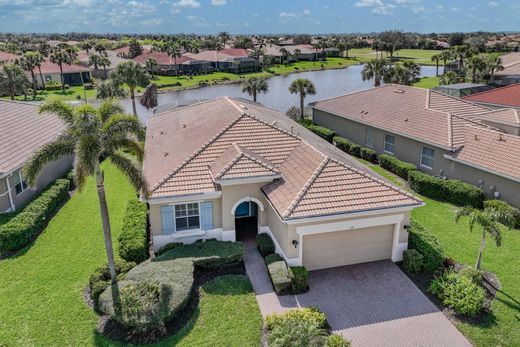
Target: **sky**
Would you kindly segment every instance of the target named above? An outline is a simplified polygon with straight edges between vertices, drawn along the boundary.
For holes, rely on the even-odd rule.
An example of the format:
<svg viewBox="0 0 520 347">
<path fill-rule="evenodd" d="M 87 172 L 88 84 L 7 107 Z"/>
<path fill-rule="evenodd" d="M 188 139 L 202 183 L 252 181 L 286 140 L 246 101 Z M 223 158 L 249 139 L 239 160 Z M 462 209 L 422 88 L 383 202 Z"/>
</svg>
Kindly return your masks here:
<svg viewBox="0 0 520 347">
<path fill-rule="evenodd" d="M 520 31 L 520 0 L 0 0 L 0 32 L 57 32 L 128 33 L 183 33 L 214 34 L 222 31 L 237 34 L 313 33 L 317 34 L 375 32 L 392 29 L 417 32 L 492 31 Z"/>
</svg>

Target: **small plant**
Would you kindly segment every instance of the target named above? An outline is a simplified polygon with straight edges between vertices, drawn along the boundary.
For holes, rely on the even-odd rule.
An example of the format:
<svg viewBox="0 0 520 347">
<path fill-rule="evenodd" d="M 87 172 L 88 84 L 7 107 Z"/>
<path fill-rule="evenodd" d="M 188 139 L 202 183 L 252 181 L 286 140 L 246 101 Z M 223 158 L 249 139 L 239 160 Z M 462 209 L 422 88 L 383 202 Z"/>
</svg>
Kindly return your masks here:
<svg viewBox="0 0 520 347">
<path fill-rule="evenodd" d="M 267 234 L 259 234 L 256 236 L 256 240 L 257 246 L 262 256 L 265 257 L 275 252 L 275 246 L 273 241 L 269 235 Z"/>
<path fill-rule="evenodd" d="M 408 230 L 409 234 L 409 248 L 417 250 L 423 257 L 423 265 L 422 270 L 428 273 L 433 273 L 443 266 L 445 256 L 444 251 L 437 238 L 432 234 L 425 230 L 423 226 L 416 222 L 412 221 Z"/>
<path fill-rule="evenodd" d="M 375 151 L 371 149 L 362 147 L 364 148 L 361 148 L 361 158 L 366 160 L 372 163 L 376 163 L 378 159 L 377 155 Z"/>
<path fill-rule="evenodd" d="M 288 267 L 285 261 L 277 254 L 271 254 L 265 258 L 268 269 L 269 274 L 275 290 L 278 295 L 282 295 L 287 294 L 291 291 L 292 281 L 292 273 Z"/>
<path fill-rule="evenodd" d="M 418 251 L 414 249 L 410 249 L 403 252 L 403 266 L 405 270 L 411 273 L 419 273 L 421 270 L 423 266 L 423 255 L 418 252 Z"/>
<path fill-rule="evenodd" d="M 307 292 L 309 288 L 308 283 L 308 270 L 303 266 L 295 266 L 290 268 L 291 271 L 293 276 L 292 278 L 292 282 L 293 288 L 295 294 L 299 294 Z"/>
<path fill-rule="evenodd" d="M 140 263 L 148 258 L 148 249 L 147 228 L 148 224 L 147 205 L 137 200 L 131 200 L 127 203 L 127 207 L 123 219 L 123 225 L 122 230 L 118 239 L 119 245 L 119 254 L 124 260 Z"/>
<path fill-rule="evenodd" d="M 271 330 L 277 325 L 283 324 L 283 322 L 290 321 L 307 321 L 319 328 L 326 328 L 327 326 L 326 315 L 317 308 L 311 307 L 301 309 L 292 309 L 280 314 L 274 314 L 268 315 L 265 319 L 266 326 L 268 330 Z"/>
<path fill-rule="evenodd" d="M 328 337 L 325 343 L 324 347 L 351 347 L 351 342 L 340 335 L 333 334 Z"/>
</svg>

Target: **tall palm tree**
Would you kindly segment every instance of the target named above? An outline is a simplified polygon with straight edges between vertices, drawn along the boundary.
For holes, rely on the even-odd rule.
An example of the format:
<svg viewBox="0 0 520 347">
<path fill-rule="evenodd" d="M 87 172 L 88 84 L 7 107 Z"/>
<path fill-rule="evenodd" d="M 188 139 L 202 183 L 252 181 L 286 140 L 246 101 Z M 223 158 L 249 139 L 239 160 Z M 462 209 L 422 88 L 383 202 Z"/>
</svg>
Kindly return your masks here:
<svg viewBox="0 0 520 347">
<path fill-rule="evenodd" d="M 504 68 L 502 61 L 502 59 L 498 56 L 490 55 L 485 58 L 485 62 L 490 76 L 490 78 L 492 81 L 495 73 L 495 72 L 503 70 Z"/>
<path fill-rule="evenodd" d="M 70 56 L 65 52 L 61 50 L 56 51 L 50 55 L 50 61 L 53 63 L 58 65 L 60 70 L 60 76 L 62 87 L 62 91 L 65 92 L 65 88 L 63 72 L 63 65 L 65 64 L 70 65 L 72 64 L 72 60 Z"/>
<path fill-rule="evenodd" d="M 107 158 L 126 175 L 136 189 L 146 194 L 147 188 L 140 164 L 122 154 L 122 150 L 132 153 L 141 161 L 143 156 L 143 149 L 138 140 L 144 140 L 145 132 L 144 128 L 136 116 L 122 114 L 123 110 L 121 105 L 111 100 L 106 101 L 97 109 L 87 104 L 75 107 L 57 99 L 49 99 L 40 108 L 40 113 L 46 112 L 54 114 L 66 123 L 67 129 L 58 139 L 44 146 L 33 154 L 23 169 L 24 176 L 29 185 L 34 186 L 45 165 L 66 156 L 74 156 L 74 181 L 80 192 L 84 187 L 88 176 L 95 176 L 106 250 L 112 283 L 116 283 L 116 276 L 109 215 L 106 199 L 104 180 L 104 174 L 100 166 L 101 158 Z"/>
<path fill-rule="evenodd" d="M 475 268 L 480 270 L 484 247 L 485 247 L 485 240 L 486 234 L 489 234 L 494 240 L 497 247 L 500 247 L 502 243 L 502 237 L 499 225 L 499 221 L 505 224 L 508 228 L 512 228 L 514 224 L 514 216 L 508 213 L 499 211 L 492 208 L 487 208 L 483 210 L 479 210 L 471 207 L 463 207 L 456 212 L 455 219 L 457 224 L 462 217 L 468 217 L 469 230 L 472 232 L 476 225 L 480 226 L 482 232 L 479 252 L 476 263 Z"/>
<path fill-rule="evenodd" d="M 385 77 L 384 76 L 387 70 L 386 59 L 373 59 L 365 64 L 361 72 L 363 81 L 367 80 L 374 79 L 374 86 L 378 88 L 381 84 L 381 80 Z"/>
<path fill-rule="evenodd" d="M 0 93 L 5 95 L 9 95 L 10 99 L 14 101 L 16 93 L 25 94 L 30 83 L 25 73 L 21 67 L 15 64 L 4 64 L 2 67 L 2 71 L 0 71 Z"/>
<path fill-rule="evenodd" d="M 296 60 L 299 60 L 299 56 L 301 55 L 301 50 L 298 48 L 294 50 L 294 56 Z"/>
<path fill-rule="evenodd" d="M 20 66 L 24 70 L 30 72 L 31 76 L 32 86 L 35 99 L 36 97 L 37 87 L 37 83 L 34 70 L 38 64 L 41 64 L 41 55 L 37 52 L 26 52 L 23 56 L 16 60 L 16 64 Z"/>
<path fill-rule="evenodd" d="M 457 81 L 461 78 L 455 72 L 451 71 L 447 71 L 440 77 L 439 82 L 440 85 L 447 85 L 457 83 Z"/>
<path fill-rule="evenodd" d="M 476 55 L 469 57 L 465 62 L 466 71 L 470 70 L 471 82 L 474 83 L 480 82 L 481 77 L 487 66 L 486 63 L 485 59 L 480 55 Z"/>
<path fill-rule="evenodd" d="M 145 69 L 141 66 L 132 61 L 127 61 L 117 65 L 111 77 L 116 81 L 121 84 L 126 84 L 128 88 L 130 95 L 132 103 L 133 114 L 137 117 L 137 113 L 135 101 L 135 90 L 137 86 L 143 86 L 149 84 L 149 77 Z"/>
<path fill-rule="evenodd" d="M 35 65 L 38 69 L 39 74 L 42 86 L 42 89 L 45 90 L 45 81 L 41 70 L 41 66 L 45 60 L 44 56 L 39 52 L 34 52 L 33 60 Z"/>
<path fill-rule="evenodd" d="M 290 94 L 299 94 L 300 98 L 300 117 L 303 118 L 304 116 L 304 100 L 307 95 L 312 95 L 316 94 L 316 90 L 314 85 L 311 81 L 307 79 L 303 79 L 299 78 L 292 82 L 289 88 Z"/>
<path fill-rule="evenodd" d="M 100 59 L 99 64 L 102 68 L 103 66 L 104 76 L 105 79 L 108 78 L 107 66 L 108 68 L 111 64 L 111 62 L 109 58 L 104 56 L 103 55 Z"/>
<path fill-rule="evenodd" d="M 152 58 L 150 58 L 146 61 L 145 65 L 148 72 L 150 73 L 152 81 L 154 78 L 154 70 L 157 68 L 158 64 L 156 60 Z"/>
<path fill-rule="evenodd" d="M 431 57 L 431 61 L 436 63 L 436 75 L 438 78 L 439 74 L 439 61 L 441 60 L 441 56 L 440 53 L 438 54 L 436 54 Z"/>
<path fill-rule="evenodd" d="M 242 82 L 242 92 L 248 93 L 249 95 L 253 97 L 253 101 L 256 102 L 257 100 L 257 94 L 260 93 L 266 93 L 268 90 L 268 84 L 266 79 L 261 77 L 251 77 Z"/>
<path fill-rule="evenodd" d="M 165 45 L 165 51 L 168 55 L 174 59 L 175 73 L 176 77 L 178 75 L 178 71 L 177 58 L 181 57 L 182 55 L 182 51 L 180 47 L 177 43 L 173 42 L 169 42 L 169 43 Z"/>
<path fill-rule="evenodd" d="M 99 77 L 98 71 L 101 60 L 101 56 L 100 56 L 96 54 L 92 54 L 89 58 L 88 63 L 89 66 L 94 66 L 94 70 L 97 78 Z"/>
<path fill-rule="evenodd" d="M 468 46 L 464 45 L 459 45 L 461 46 L 455 46 L 452 48 L 452 52 L 455 57 L 457 57 L 459 63 L 460 73 L 462 73 L 465 65 L 465 60 L 469 58 L 473 55 L 473 53 Z"/>
<path fill-rule="evenodd" d="M 440 53 L 439 54 L 439 59 L 443 61 L 444 66 L 443 73 L 446 73 L 446 67 L 448 60 L 452 59 L 453 57 L 453 55 L 451 51 L 449 50 L 444 50 Z"/>
<path fill-rule="evenodd" d="M 289 55 L 289 51 L 285 48 L 283 47 L 279 49 L 279 51 L 282 55 L 283 62 L 286 62 Z"/>
<path fill-rule="evenodd" d="M 94 42 L 91 40 L 85 40 L 80 43 L 80 47 L 84 50 L 85 50 L 87 54 L 90 52 L 88 51 L 94 47 Z"/>
</svg>

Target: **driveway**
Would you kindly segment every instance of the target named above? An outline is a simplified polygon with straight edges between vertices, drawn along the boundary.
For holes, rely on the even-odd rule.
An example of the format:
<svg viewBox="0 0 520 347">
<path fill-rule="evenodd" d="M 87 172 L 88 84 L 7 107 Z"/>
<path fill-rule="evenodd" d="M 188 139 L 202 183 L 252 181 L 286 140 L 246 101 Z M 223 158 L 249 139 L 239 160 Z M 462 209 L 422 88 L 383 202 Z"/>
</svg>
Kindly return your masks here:
<svg viewBox="0 0 520 347">
<path fill-rule="evenodd" d="M 392 261 L 383 261 L 335 268 L 310 272 L 309 279 L 310 292 L 300 295 L 278 297 L 272 290 L 266 270 L 262 257 L 253 245 L 246 244 L 245 266 L 256 293 L 261 312 L 265 315 L 275 312 L 281 312 L 291 308 L 312 306 L 320 308 L 324 312 L 333 331 L 352 340 L 354 347 L 385 346 L 413 347 L 440 346 L 460 347 L 472 346 L 469 342 Z"/>
</svg>

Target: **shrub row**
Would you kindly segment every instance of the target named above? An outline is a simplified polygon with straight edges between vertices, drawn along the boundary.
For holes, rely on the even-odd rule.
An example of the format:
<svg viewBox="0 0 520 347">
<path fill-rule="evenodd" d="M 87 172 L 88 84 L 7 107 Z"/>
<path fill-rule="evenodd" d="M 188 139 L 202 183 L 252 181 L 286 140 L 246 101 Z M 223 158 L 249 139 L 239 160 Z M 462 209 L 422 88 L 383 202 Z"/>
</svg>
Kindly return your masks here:
<svg viewBox="0 0 520 347">
<path fill-rule="evenodd" d="M 500 200 L 486 200 L 484 203 L 484 207 L 490 209 L 494 209 L 505 214 L 514 216 L 513 227 L 518 229 L 520 226 L 520 211 L 514 207 L 510 205 L 504 201 Z M 499 221 L 507 226 L 508 222 L 504 220 Z"/>
<path fill-rule="evenodd" d="M 317 135 L 324 139 L 330 143 L 332 143 L 334 138 L 337 134 L 332 130 L 325 127 L 314 124 L 311 122 L 307 120 L 308 121 L 300 121 L 300 125 L 301 124 L 308 129 Z"/>
<path fill-rule="evenodd" d="M 265 234 L 259 234 L 256 236 L 256 240 L 257 246 L 261 254 L 264 258 L 269 255 L 274 253 L 275 251 L 275 246 L 273 241 L 269 235 L 264 233 Z"/>
<path fill-rule="evenodd" d="M 291 292 L 292 280 L 293 278 L 291 270 L 287 266 L 285 261 L 279 254 L 271 254 L 264 258 L 268 268 L 268 272 L 272 281 L 275 292 L 279 295 L 289 294 Z"/>
<path fill-rule="evenodd" d="M 416 250 L 414 249 L 408 249 L 403 252 L 403 266 L 405 270 L 411 273 L 420 273 L 423 267 L 423 259 L 424 259 L 423 255 Z"/>
<path fill-rule="evenodd" d="M 68 197 L 69 181 L 65 179 L 58 179 L 46 188 L 42 194 L 31 202 L 7 222 L 0 226 L 0 253 L 16 251 L 24 246 L 37 234 L 43 230 L 51 217 Z"/>
<path fill-rule="evenodd" d="M 168 83 L 158 84 L 157 87 L 159 89 L 165 88 L 174 87 L 182 86 L 182 83 L 179 81 L 172 83 Z"/>
<path fill-rule="evenodd" d="M 445 179 L 429 175 L 416 170 L 416 171 L 409 171 L 409 184 L 412 189 L 422 195 L 432 198 L 449 202 L 459 206 L 471 206 L 477 208 L 483 208 L 485 199 L 485 194 L 483 190 L 472 185 L 458 180 Z"/>
<path fill-rule="evenodd" d="M 333 140 L 334 144 L 340 149 L 349 154 L 356 157 L 361 157 L 361 146 L 360 146 L 349 140 L 340 136 L 335 136 Z"/>
<path fill-rule="evenodd" d="M 148 222 L 147 205 L 137 200 L 130 200 L 127 204 L 127 206 L 123 220 L 122 230 L 118 239 L 119 245 L 119 254 L 121 258 L 127 261 L 131 261 L 136 263 L 140 263 L 148 258 L 148 249 L 147 230 Z"/>
<path fill-rule="evenodd" d="M 409 176 L 409 172 L 417 169 L 417 167 L 413 164 L 402 161 L 393 156 L 385 154 L 379 155 L 379 165 L 383 168 L 391 172 L 408 181 Z"/>
<path fill-rule="evenodd" d="M 363 147 L 362 149 L 361 147 L 361 154 L 360 152 L 361 158 L 373 163 L 377 163 L 378 159 L 378 157 L 375 151 L 371 149 Z"/>
<path fill-rule="evenodd" d="M 415 250 L 422 255 L 422 265 L 420 270 L 428 273 L 432 273 L 441 268 L 445 258 L 445 253 L 438 239 L 432 234 L 425 230 L 422 225 L 414 221 L 412 221 L 408 229 L 409 235 L 409 248 Z M 406 255 L 410 257 L 410 254 Z M 414 271 L 416 265 L 414 266 Z"/>
</svg>

